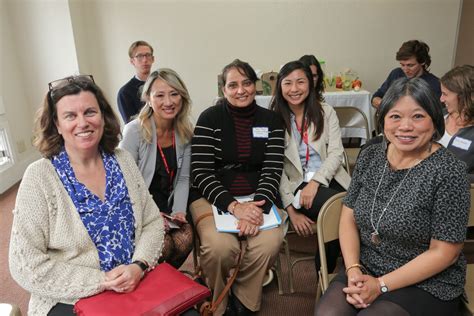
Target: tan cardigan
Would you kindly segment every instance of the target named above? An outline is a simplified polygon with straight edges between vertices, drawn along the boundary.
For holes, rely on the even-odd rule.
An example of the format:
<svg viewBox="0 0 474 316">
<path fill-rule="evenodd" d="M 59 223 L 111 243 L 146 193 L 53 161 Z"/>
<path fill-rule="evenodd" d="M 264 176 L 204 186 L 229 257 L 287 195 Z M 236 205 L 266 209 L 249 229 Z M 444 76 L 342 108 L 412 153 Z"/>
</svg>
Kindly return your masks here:
<svg viewBox="0 0 474 316">
<path fill-rule="evenodd" d="M 104 290 L 100 285 L 104 280 L 105 273 L 101 271 L 97 249 L 90 238 L 74 205 L 50 161 L 43 158 L 33 163 L 27 168 L 18 191 L 14 214 L 10 245 L 9 262 L 11 274 L 18 284 L 31 293 L 28 315 L 46 315 L 56 303 L 74 304 L 78 299 L 96 294 Z M 164 233 L 163 221 L 158 209 L 151 197 L 136 164 L 127 152 L 117 149 L 116 156 L 126 182 L 133 208 L 136 226 L 135 235 L 135 251 L 132 260 L 145 260 L 155 266 L 160 255 L 163 243 Z"/>
<path fill-rule="evenodd" d="M 343 187 L 347 189 L 350 183 L 351 178 L 342 166 L 343 156 L 343 147 L 341 139 L 341 133 L 337 116 L 335 110 L 329 105 L 323 103 L 324 119 L 324 128 L 320 138 L 315 141 L 313 140 L 314 130 L 314 125 L 310 124 L 308 132 L 310 146 L 316 150 L 320 156 L 322 161 L 321 167 L 314 175 L 312 179 L 318 182 L 322 185 L 327 186 L 333 178 Z M 280 184 L 280 192 L 284 208 L 288 206 L 293 202 L 295 189 L 303 182 L 303 171 L 298 151 L 298 146 L 293 137 L 286 132 L 285 137 L 285 147 L 284 170 Z"/>
</svg>

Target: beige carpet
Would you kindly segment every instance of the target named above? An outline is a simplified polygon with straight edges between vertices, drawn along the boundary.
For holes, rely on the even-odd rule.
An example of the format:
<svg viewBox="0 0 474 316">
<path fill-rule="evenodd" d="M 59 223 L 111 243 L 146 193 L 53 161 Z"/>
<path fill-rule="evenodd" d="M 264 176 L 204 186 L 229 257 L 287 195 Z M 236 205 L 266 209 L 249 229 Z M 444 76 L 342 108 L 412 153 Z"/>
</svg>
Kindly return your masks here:
<svg viewBox="0 0 474 316">
<path fill-rule="evenodd" d="M 276 279 L 263 289 L 262 307 L 259 315 L 265 316 L 276 315 L 312 315 L 313 311 L 317 280 L 313 261 L 305 261 L 298 264 L 294 269 L 294 281 L 295 293 L 290 294 L 288 284 L 288 271 L 286 261 L 284 256 L 280 254 L 283 267 L 284 295 L 279 295 Z M 17 285 L 10 275 L 8 267 L 8 247 L 10 236 L 12 217 L 12 210 L 14 206 L 18 185 L 16 185 L 0 196 L 0 303 L 8 303 L 18 305 L 21 310 L 23 315 L 26 315 L 29 297 L 30 294 Z M 302 255 L 302 252 L 315 252 L 315 238 L 299 238 L 295 236 L 290 236 L 290 247 L 299 252 L 292 251 L 294 256 Z M 182 267 L 186 270 L 192 270 L 193 264 L 191 255 Z"/>
</svg>

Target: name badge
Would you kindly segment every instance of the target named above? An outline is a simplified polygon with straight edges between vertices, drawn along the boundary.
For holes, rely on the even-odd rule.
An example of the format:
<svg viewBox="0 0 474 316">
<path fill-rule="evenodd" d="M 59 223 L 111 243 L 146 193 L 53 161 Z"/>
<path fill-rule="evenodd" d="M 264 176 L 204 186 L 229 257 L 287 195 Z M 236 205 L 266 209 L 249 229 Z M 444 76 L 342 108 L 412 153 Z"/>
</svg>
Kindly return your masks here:
<svg viewBox="0 0 474 316">
<path fill-rule="evenodd" d="M 472 141 L 470 140 L 459 137 L 456 137 L 453 142 L 452 144 L 453 146 L 464 150 L 468 150 L 471 145 Z"/>
<path fill-rule="evenodd" d="M 268 127 L 253 127 L 252 131 L 254 139 L 255 138 L 268 138 Z"/>
<path fill-rule="evenodd" d="M 180 157 L 179 158 L 177 162 L 177 167 L 180 168 L 181 168 L 183 161 L 183 157 L 182 156 Z"/>
</svg>

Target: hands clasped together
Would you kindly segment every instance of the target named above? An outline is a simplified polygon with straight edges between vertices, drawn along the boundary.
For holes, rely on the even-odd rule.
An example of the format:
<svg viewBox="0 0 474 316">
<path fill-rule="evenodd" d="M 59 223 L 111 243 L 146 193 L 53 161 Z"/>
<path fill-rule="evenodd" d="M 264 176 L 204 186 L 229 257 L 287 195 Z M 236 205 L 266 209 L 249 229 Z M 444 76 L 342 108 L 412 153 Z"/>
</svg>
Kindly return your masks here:
<svg viewBox="0 0 474 316">
<path fill-rule="evenodd" d="M 357 308 L 365 308 L 369 307 L 372 302 L 381 294 L 379 282 L 376 278 L 367 274 L 363 274 L 359 269 L 350 269 L 347 273 L 348 281 L 348 285 L 342 290 L 346 295 L 347 302 Z"/>
<path fill-rule="evenodd" d="M 120 293 L 128 293 L 133 291 L 138 285 L 141 279 L 143 272 L 140 267 L 136 264 L 131 264 L 127 265 L 122 265 L 118 266 L 111 270 L 105 273 L 105 280 L 102 285 L 104 286 L 105 290 L 111 290 Z"/>
<path fill-rule="evenodd" d="M 237 202 L 232 203 L 236 203 L 233 209 L 233 214 L 239 221 L 237 227 L 239 231 L 239 236 L 255 236 L 259 233 L 259 228 L 263 223 L 263 209 L 261 208 L 265 203 L 264 199 L 261 201 L 250 201 L 241 203 Z"/>
</svg>

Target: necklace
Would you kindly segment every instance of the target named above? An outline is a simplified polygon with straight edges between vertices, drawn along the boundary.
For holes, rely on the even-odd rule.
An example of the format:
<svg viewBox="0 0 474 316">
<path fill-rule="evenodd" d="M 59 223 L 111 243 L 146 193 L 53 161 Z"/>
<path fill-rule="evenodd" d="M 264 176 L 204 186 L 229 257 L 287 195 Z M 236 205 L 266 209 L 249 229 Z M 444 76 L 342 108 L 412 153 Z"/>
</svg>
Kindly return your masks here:
<svg viewBox="0 0 474 316">
<path fill-rule="evenodd" d="M 370 219 L 371 225 L 374 230 L 371 234 L 371 242 L 376 245 L 379 245 L 381 242 L 381 240 L 378 229 L 382 218 L 389 206 L 395 196 L 407 177 L 410 173 L 414 166 L 415 166 L 419 163 L 419 159 L 415 163 L 408 171 L 405 175 L 397 188 L 387 204 L 383 209 L 380 216 L 375 226 L 373 217 L 373 213 L 378 192 L 384 177 L 388 164 L 388 158 L 384 167 L 382 175 L 375 192 L 374 198 L 370 215 Z"/>
</svg>

